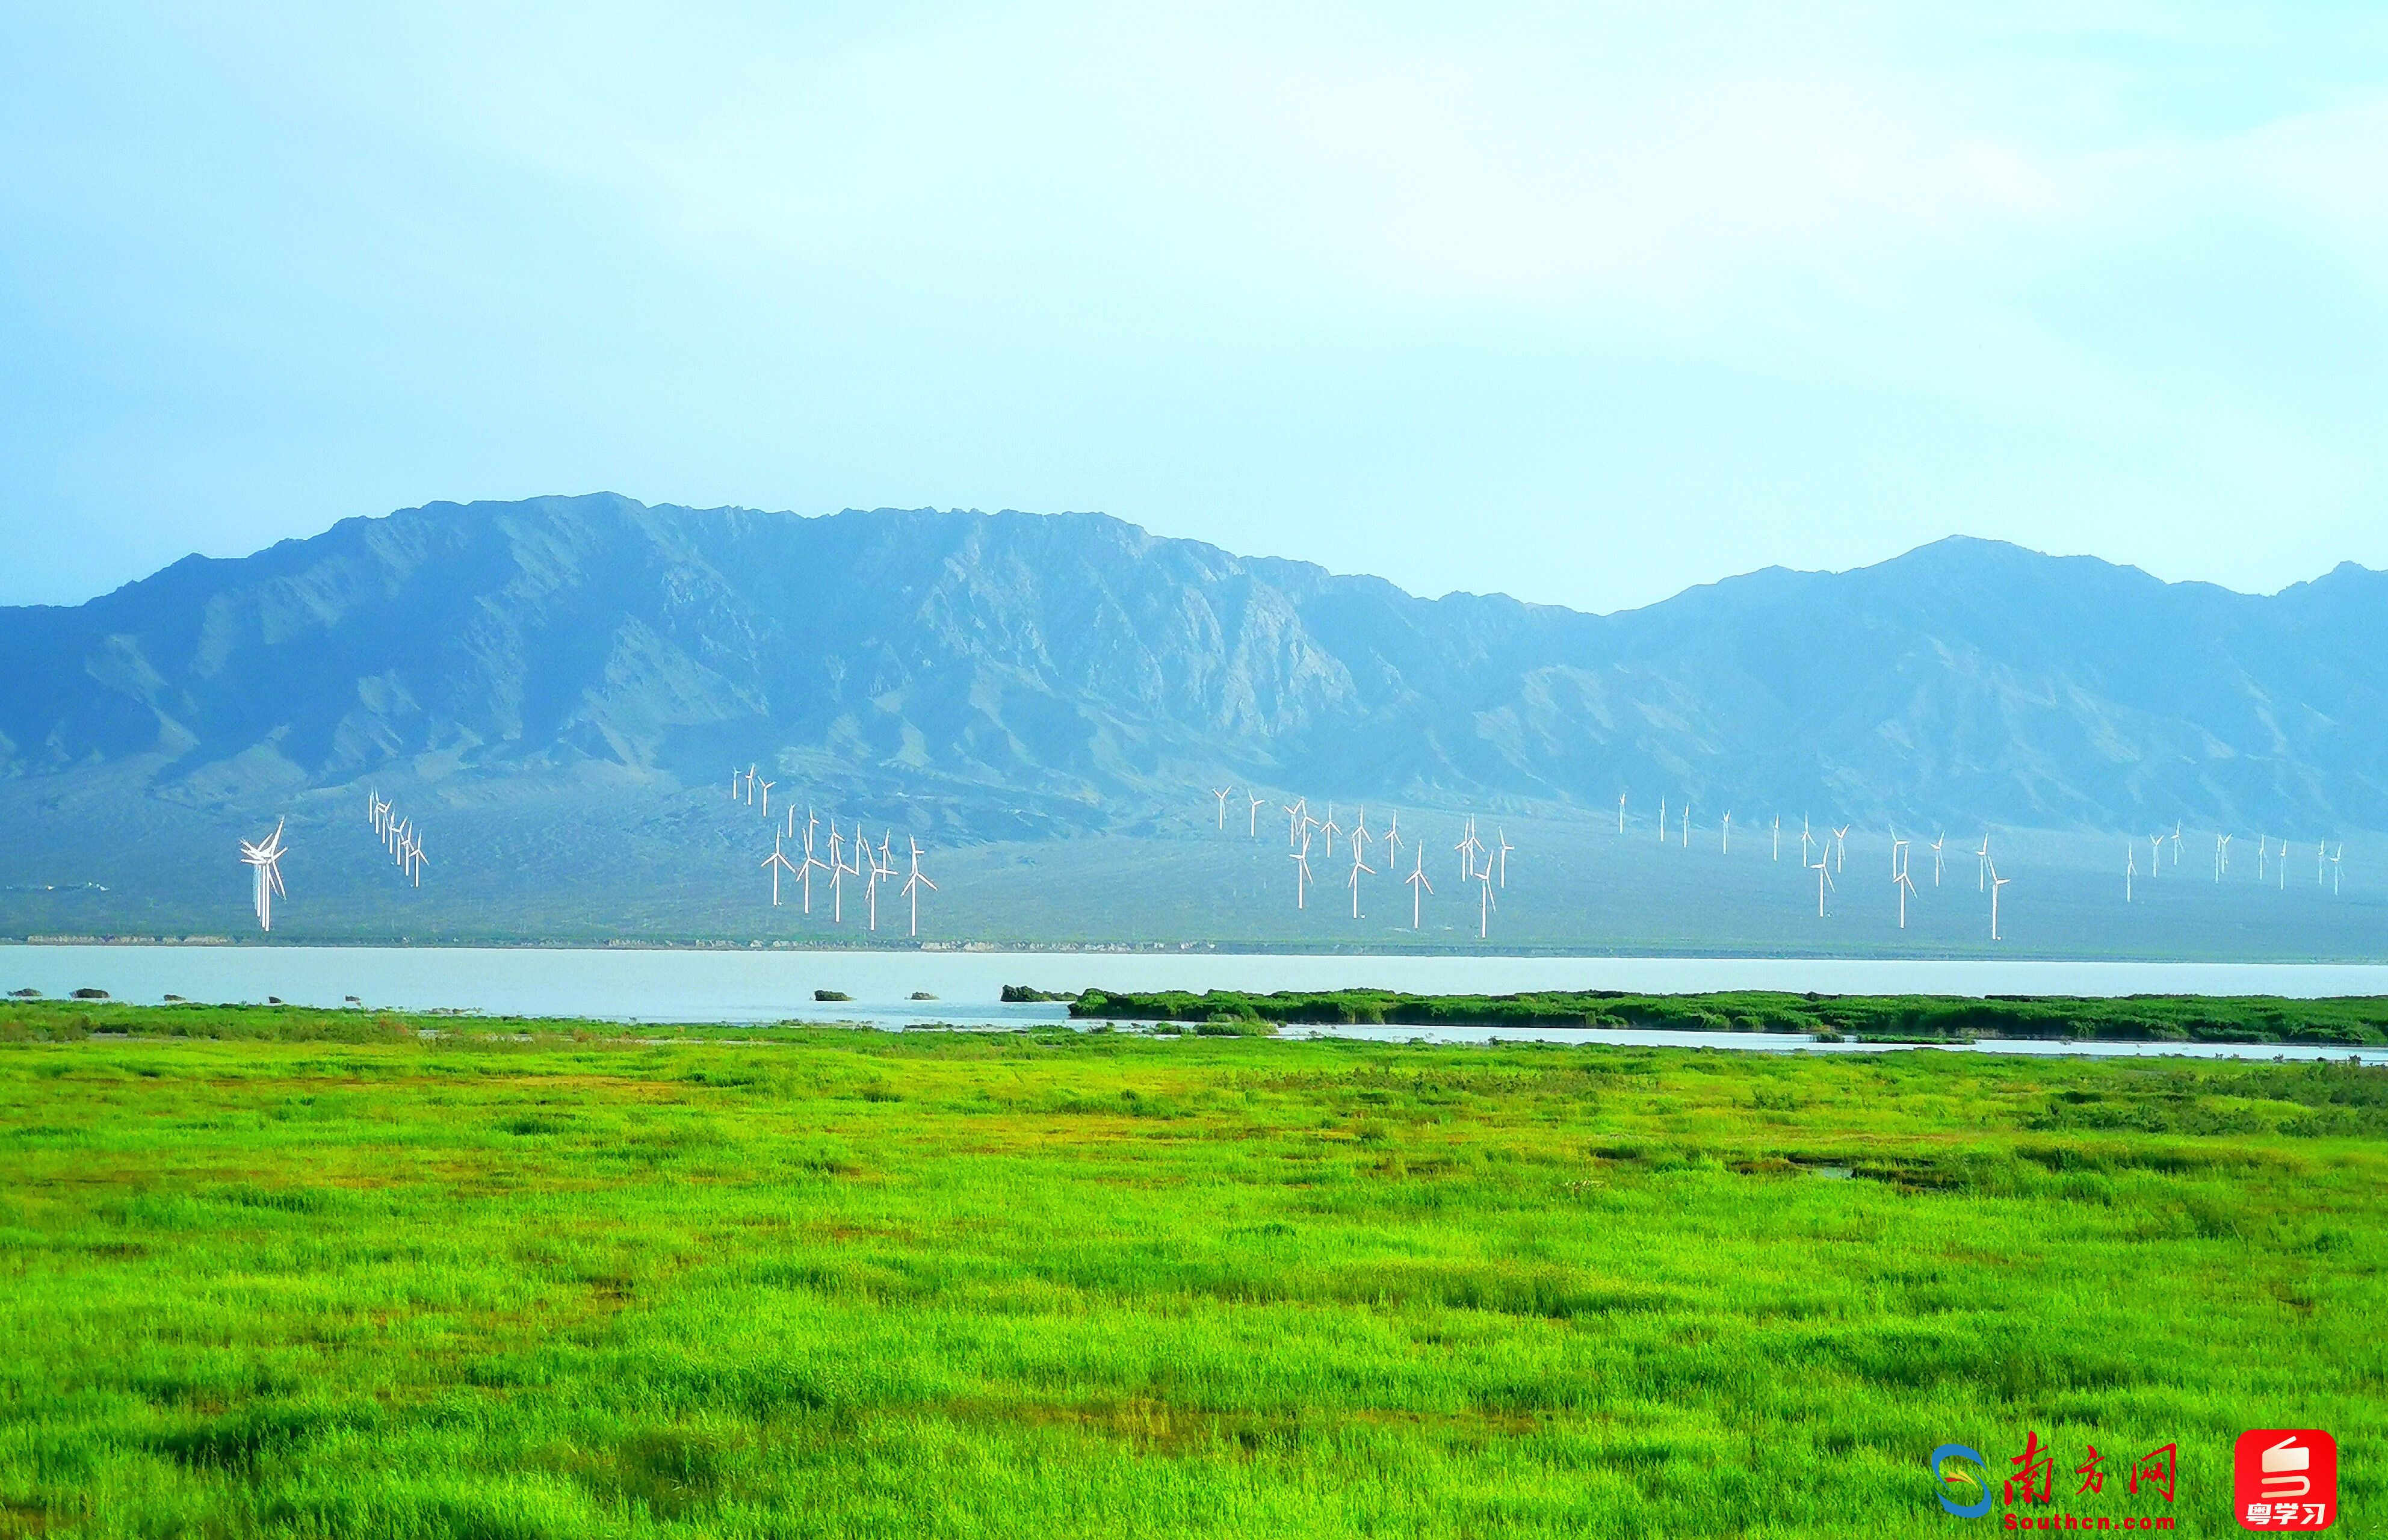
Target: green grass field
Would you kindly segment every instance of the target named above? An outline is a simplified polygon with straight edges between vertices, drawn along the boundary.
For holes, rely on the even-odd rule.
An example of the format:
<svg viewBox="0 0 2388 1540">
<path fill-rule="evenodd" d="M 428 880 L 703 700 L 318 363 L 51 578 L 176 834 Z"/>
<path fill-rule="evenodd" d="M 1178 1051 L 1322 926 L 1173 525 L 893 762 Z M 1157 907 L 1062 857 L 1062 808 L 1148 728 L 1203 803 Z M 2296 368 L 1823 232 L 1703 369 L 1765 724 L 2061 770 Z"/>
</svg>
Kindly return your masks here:
<svg viewBox="0 0 2388 1540">
<path fill-rule="evenodd" d="M 1946 1518 L 1923 1459 L 1937 1444 L 1970 1444 L 2003 1476 L 2030 1434 L 2055 1451 L 2053 1513 L 2172 1516 L 2182 1533 L 2230 1534 L 2229 1446 L 2247 1427 L 2323 1427 L 2341 1443 L 2344 1534 L 2380 1534 L 2387 1508 L 2386 1072 L 2336 1064 L 2030 1061 L 1939 1051 L 1840 1057 L 1597 1048 L 1418 1048 L 1238 1037 L 692 1031 L 644 1042 L 612 1029 L 526 1029 L 302 1012 L 10 1005 L 0 1011 L 0 1533 L 62 1535 L 1683 1535 L 1988 1533 L 2002 1522 Z M 2176 1499 L 2124 1491 L 2139 1456 L 2178 1445 Z M 2102 1455 L 2103 1493 L 2075 1496 L 2090 1445 Z"/>
</svg>

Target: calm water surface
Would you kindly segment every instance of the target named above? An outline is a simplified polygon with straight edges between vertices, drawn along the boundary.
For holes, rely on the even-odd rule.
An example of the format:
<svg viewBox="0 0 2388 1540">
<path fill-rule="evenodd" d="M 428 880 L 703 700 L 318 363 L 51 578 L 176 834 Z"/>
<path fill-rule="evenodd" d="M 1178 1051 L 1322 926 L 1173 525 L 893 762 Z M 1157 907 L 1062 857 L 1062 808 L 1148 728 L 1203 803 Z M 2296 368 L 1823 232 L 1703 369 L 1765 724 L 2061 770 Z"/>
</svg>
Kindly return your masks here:
<svg viewBox="0 0 2388 1540">
<path fill-rule="evenodd" d="M 1373 986 L 1423 993 L 1505 993 L 1544 988 L 1607 988 L 1658 993 L 1757 988 L 1824 993 L 2036 994 L 2108 997 L 2141 993 L 2316 997 L 2388 994 L 2388 965 L 1689 959 L 1605 959 L 1115 954 L 140 946 L 0 946 L 0 988 L 35 987 L 50 997 L 95 986 L 126 1002 L 153 1002 L 168 992 L 210 1002 L 261 1002 L 270 995 L 296 1004 L 337 1007 L 350 995 L 374 1007 L 667 1023 L 855 1022 L 885 1028 L 932 1023 L 985 1029 L 1065 1022 L 1063 1006 L 1001 1004 L 1000 986 L 1277 990 Z M 1387 1026 L 1288 1032 L 1386 1040 L 1587 1042 L 1827 1051 L 1804 1037 L 1775 1035 Z M 2217 1045 L 1984 1043 L 1988 1051 L 2345 1057 L 2348 1051 Z M 817 988 L 849 994 L 851 1002 L 815 1002 Z M 2365 1050 L 2366 1061 L 2388 1063 L 2388 1050 Z"/>
</svg>

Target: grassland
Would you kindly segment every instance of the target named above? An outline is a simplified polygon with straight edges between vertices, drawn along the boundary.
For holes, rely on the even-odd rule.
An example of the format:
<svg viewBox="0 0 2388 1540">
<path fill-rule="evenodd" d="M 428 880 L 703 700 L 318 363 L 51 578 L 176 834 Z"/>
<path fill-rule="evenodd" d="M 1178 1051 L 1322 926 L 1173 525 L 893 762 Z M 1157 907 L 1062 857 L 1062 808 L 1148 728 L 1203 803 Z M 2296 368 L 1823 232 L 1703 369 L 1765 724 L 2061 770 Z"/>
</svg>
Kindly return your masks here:
<svg viewBox="0 0 2388 1540">
<path fill-rule="evenodd" d="M 2248 1426 L 2328 1427 L 2345 1451 L 2343 1533 L 2379 1534 L 2388 1503 L 2383 1206 L 2388 1073 L 2340 1063 L 2030 1061 L 1956 1053 L 1766 1056 L 1615 1048 L 1442 1048 L 1055 1031 L 1013 1036 L 794 1030 L 654 1033 L 342 1013 L 43 1003 L 0 1006 L 0 1533 L 110 1535 L 1782 1535 L 1991 1530 L 1942 1516 L 1922 1459 L 1944 1441 L 2011 1460 L 2031 1433 L 2058 1451 L 2058 1508 L 2083 1515 L 2171 1514 L 2183 1533 L 2229 1534 L 2228 1447 Z M 2167 1442 L 2179 1449 L 2176 1501 L 2124 1492 L 2131 1459 Z M 2105 1456 L 2103 1494 L 2073 1495 L 2090 1444 Z"/>
<path fill-rule="evenodd" d="M 1832 1041 L 1961 1042 L 1988 1038 L 2369 1046 L 2388 1042 L 2388 998 L 2307 999 L 2142 996 L 2115 999 L 2031 997 L 1823 996 L 1753 991 L 1650 995 L 1607 990 L 1555 991 L 1505 995 L 1420 995 L 1376 989 L 1327 991 L 1086 991 L 1072 1002 L 1073 1016 L 1088 1019 L 1235 1023 L 1570 1027 L 1814 1034 Z"/>
</svg>

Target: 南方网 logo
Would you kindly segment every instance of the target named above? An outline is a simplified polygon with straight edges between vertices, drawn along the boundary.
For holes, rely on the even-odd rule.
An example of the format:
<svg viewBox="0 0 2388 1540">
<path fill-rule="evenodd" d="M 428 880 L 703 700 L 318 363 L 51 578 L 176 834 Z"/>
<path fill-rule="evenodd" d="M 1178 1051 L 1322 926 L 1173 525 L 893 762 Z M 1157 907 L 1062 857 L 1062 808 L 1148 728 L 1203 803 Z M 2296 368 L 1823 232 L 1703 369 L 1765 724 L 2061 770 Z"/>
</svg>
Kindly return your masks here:
<svg viewBox="0 0 2388 1540">
<path fill-rule="evenodd" d="M 1970 1445 L 1950 1443 L 1936 1447 L 1926 1460 L 1945 1512 L 1961 1518 L 1984 1518 L 1999 1501 L 2008 1508 L 2006 1527 L 2048 1528 L 2069 1517 L 2060 1512 L 2026 1517 L 2033 1508 L 2045 1508 L 2057 1501 L 2060 1466 L 2057 1449 L 2029 1431 L 2021 1453 L 2002 1463 L 2014 1469 L 1997 1479 L 1992 1460 Z M 2158 1498 L 2168 1507 L 2175 1497 L 2178 1444 L 2166 1443 L 2129 1461 L 2115 1456 L 2113 1465 L 2128 1465 L 2128 1472 L 2108 1470 L 2109 1459 L 2093 1443 L 2083 1446 L 2085 1457 L 2070 1470 L 2079 1480 L 2074 1498 L 2104 1496 L 2110 1473 L 2117 1477 L 2128 1496 L 2140 1499 Z M 2171 1530 L 2175 1521 L 2161 1510 L 2153 1514 L 2127 1517 L 2126 1527 Z M 2100 1516 L 2093 1521 L 2102 1526 L 2108 1519 Z"/>
</svg>

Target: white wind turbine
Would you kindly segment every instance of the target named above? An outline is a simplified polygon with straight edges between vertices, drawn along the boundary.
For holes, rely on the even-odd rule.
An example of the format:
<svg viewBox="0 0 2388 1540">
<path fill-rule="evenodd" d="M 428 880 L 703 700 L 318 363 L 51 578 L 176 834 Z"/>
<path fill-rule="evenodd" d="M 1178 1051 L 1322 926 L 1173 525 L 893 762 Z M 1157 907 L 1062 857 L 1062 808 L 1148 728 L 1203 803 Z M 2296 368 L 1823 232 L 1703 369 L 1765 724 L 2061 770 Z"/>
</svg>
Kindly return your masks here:
<svg viewBox="0 0 2388 1540">
<path fill-rule="evenodd" d="M 1375 869 L 1365 865 L 1355 844 L 1353 854 L 1353 858 L 1348 882 L 1352 896 L 1352 919 L 1361 918 L 1361 908 L 1360 879 L 1363 874 L 1375 874 Z"/>
<path fill-rule="evenodd" d="M 1801 846 L 1801 863 L 1804 870 L 1808 864 L 1808 853 L 1814 841 L 1811 834 L 1810 819 L 1807 815 L 1803 815 L 1800 837 Z"/>
<path fill-rule="evenodd" d="M 1248 837 L 1257 837 L 1257 813 L 1260 808 L 1265 804 L 1266 798 L 1248 792 Z"/>
<path fill-rule="evenodd" d="M 1899 838 L 1896 835 L 1894 827 L 1891 834 L 1890 862 L 1890 872 L 1894 880 L 1905 867 L 1905 859 L 1910 842 Z"/>
<path fill-rule="evenodd" d="M 741 787 L 743 777 L 742 773 L 733 768 L 731 778 L 730 795 L 730 800 L 734 803 L 739 800 L 741 794 Z"/>
<path fill-rule="evenodd" d="M 1988 853 L 1990 841 L 1990 835 L 1985 831 L 1980 847 L 1977 851 L 1977 891 L 1987 891 L 1988 874 L 1991 869 Z"/>
<path fill-rule="evenodd" d="M 812 871 L 829 871 L 830 867 L 819 859 L 816 854 L 816 841 L 819 820 L 808 808 L 808 821 L 804 835 L 804 859 L 798 870 L 797 879 L 801 885 L 804 912 L 808 917 L 810 910 Z M 833 823 L 832 833 L 833 850 L 837 839 Z"/>
<path fill-rule="evenodd" d="M 1355 859 L 1365 859 L 1366 848 L 1374 837 L 1367 829 L 1365 820 L 1365 810 L 1364 806 L 1354 825 L 1349 832 L 1351 843 Z"/>
<path fill-rule="evenodd" d="M 794 838 L 794 813 L 793 802 L 789 802 L 785 808 L 785 821 L 784 837 Z"/>
<path fill-rule="evenodd" d="M 1999 929 L 1999 905 L 2000 890 L 2012 880 L 1997 876 L 1994 864 L 1989 869 L 1989 877 L 1991 940 L 1995 943 L 2001 939 Z"/>
<path fill-rule="evenodd" d="M 746 776 L 746 801 L 749 806 L 754 806 L 757 767 L 750 764 Z"/>
<path fill-rule="evenodd" d="M 1217 825 L 1219 832 L 1224 832 L 1226 801 L 1235 789 L 1232 785 L 1215 789 L 1213 794 L 1217 803 Z"/>
<path fill-rule="evenodd" d="M 2136 845 L 2127 841 L 2127 849 L 2126 898 L 2127 904 L 2133 901 L 2133 885 L 2137 874 L 2136 868 Z"/>
<path fill-rule="evenodd" d="M 2214 859 L 2214 880 L 2218 885 L 2226 874 L 2228 862 L 2228 848 L 2231 836 L 2226 834 L 2217 834 Z"/>
<path fill-rule="evenodd" d="M 1840 826 L 1834 831 L 1835 845 L 1835 859 L 1836 871 L 1846 872 L 1846 835 L 1850 826 Z"/>
<path fill-rule="evenodd" d="M 759 864 L 770 872 L 772 907 L 781 907 L 781 875 L 783 871 L 793 874 L 797 871 L 797 867 L 788 861 L 783 853 L 781 836 L 775 834 L 774 849 L 771 855 Z"/>
<path fill-rule="evenodd" d="M 919 889 L 924 886 L 932 891 L 936 891 L 936 885 L 921 872 L 920 864 L 921 852 L 915 837 L 910 840 L 910 871 L 901 892 L 910 902 L 910 936 L 917 938 Z"/>
<path fill-rule="evenodd" d="M 1682 810 L 1681 822 L 1681 847 L 1688 850 L 1689 816 L 1692 809 L 1690 801 L 1688 798 Z"/>
<path fill-rule="evenodd" d="M 1423 846 L 1421 842 L 1413 845 L 1414 852 L 1414 872 L 1405 881 L 1413 888 L 1413 928 L 1416 932 L 1420 926 L 1420 888 L 1428 894 L 1432 892 L 1430 882 L 1423 872 Z"/>
<path fill-rule="evenodd" d="M 1900 929 L 1907 929 L 1907 908 L 1909 897 L 1914 894 L 1914 888 L 1908 872 L 1902 867 L 1892 880 L 1899 893 L 1899 924 Z"/>
<path fill-rule="evenodd" d="M 763 780 L 759 784 L 761 792 L 760 806 L 761 815 L 768 821 L 768 813 L 769 793 L 777 783 Z"/>
<path fill-rule="evenodd" d="M 1306 888 L 1313 878 L 1308 860 L 1309 840 L 1305 832 L 1300 847 L 1289 856 L 1294 862 L 1297 874 L 1297 910 L 1306 909 Z"/>
<path fill-rule="evenodd" d="M 1946 835 L 1944 830 L 1930 846 L 1934 855 L 1934 880 L 1936 888 L 1940 885 L 1942 873 Z"/>
<path fill-rule="evenodd" d="M 2337 851 L 2330 857 L 2331 874 L 2331 891 L 2333 897 L 2341 895 L 2342 866 L 2344 852 L 2344 844 L 2342 840 L 2339 845 Z"/>
<path fill-rule="evenodd" d="M 2318 845 L 2317 888 L 2324 885 L 2328 854 L 2328 843 L 2326 839 Z"/>
<path fill-rule="evenodd" d="M 1772 859 L 1779 863 L 1781 840 L 1781 816 L 1778 812 L 1772 819 Z"/>
<path fill-rule="evenodd" d="M 1823 919 L 1826 914 L 1826 894 L 1835 887 L 1830 875 L 1831 861 L 1829 850 L 1822 850 L 1814 868 L 1819 877 L 1818 893 L 1818 916 Z"/>
<path fill-rule="evenodd" d="M 1319 827 L 1325 837 L 1325 847 L 1323 853 L 1326 857 L 1332 858 L 1334 838 L 1337 834 L 1342 832 L 1340 825 L 1335 821 L 1334 804 L 1330 799 L 1327 820 Z"/>
<path fill-rule="evenodd" d="M 2162 864 L 2163 846 L 2166 836 L 2161 834 L 2151 835 L 2151 867 L 2148 874 L 2153 880 L 2159 875 Z"/>
<path fill-rule="evenodd" d="M 866 886 L 869 929 L 875 934 L 876 924 L 876 893 L 881 883 L 893 877 L 892 863 L 886 859 L 883 852 L 870 847 L 858 821 L 856 846 L 863 852 L 863 857 L 868 862 L 868 876 Z"/>
<path fill-rule="evenodd" d="M 260 843 L 240 841 L 241 859 L 253 868 L 253 903 L 262 930 L 270 932 L 273 897 L 278 894 L 286 897 L 286 892 L 279 873 L 278 861 L 286 850 L 281 842 L 286 821 L 278 820 L 274 831 Z"/>
<path fill-rule="evenodd" d="M 842 889 L 845 877 L 850 873 L 859 874 L 859 864 L 849 869 L 844 858 L 844 841 L 833 818 L 829 823 L 830 845 L 829 879 L 832 898 L 832 918 L 834 923 L 842 923 Z"/>
<path fill-rule="evenodd" d="M 1289 847 L 1292 847 L 1299 842 L 1303 825 L 1308 821 L 1306 797 L 1298 797 L 1296 803 L 1285 806 L 1283 809 L 1289 816 Z"/>
<path fill-rule="evenodd" d="M 2175 830 L 2171 836 L 2173 850 L 2173 865 L 2177 868 L 2179 862 L 2182 825 L 2181 821 L 2177 820 Z"/>
<path fill-rule="evenodd" d="M 1660 813 L 1658 822 L 1658 841 L 1663 846 L 1667 841 L 1668 805 L 1667 798 L 1662 795 Z"/>
<path fill-rule="evenodd" d="M 2259 866 L 2258 880 L 2259 884 L 2266 880 L 2268 873 L 2268 835 L 2259 834 Z"/>
<path fill-rule="evenodd" d="M 1470 880 L 1474 875 L 1472 854 L 1476 845 L 1473 816 L 1471 814 L 1464 826 L 1462 838 L 1454 847 L 1460 858 L 1460 881 Z"/>
<path fill-rule="evenodd" d="M 1489 867 L 1478 874 L 1480 892 L 1480 938 L 1489 938 L 1489 914 L 1497 904 L 1492 896 L 1493 883 L 1492 873 Z"/>
<path fill-rule="evenodd" d="M 1506 842 L 1505 833 L 1496 825 L 1497 852 L 1488 852 L 1488 857 L 1497 856 L 1499 885 L 1505 891 L 1505 857 L 1516 848 Z M 1488 867 L 1492 861 L 1488 859 Z"/>
<path fill-rule="evenodd" d="M 1723 815 L 1721 822 L 1721 854 L 1729 855 L 1730 849 L 1730 836 L 1732 822 L 1732 813 L 1729 808 Z"/>
<path fill-rule="evenodd" d="M 1628 794 L 1621 790 L 1618 801 L 1618 831 L 1620 836 L 1624 834 Z"/>
<path fill-rule="evenodd" d="M 1398 813 L 1396 809 L 1390 816 L 1390 825 L 1384 839 L 1386 848 L 1387 871 L 1392 870 L 1403 844 L 1398 830 Z"/>
<path fill-rule="evenodd" d="M 422 867 L 428 862 L 422 845 L 421 837 L 417 834 L 410 842 L 413 884 L 418 890 L 421 885 Z"/>
</svg>

